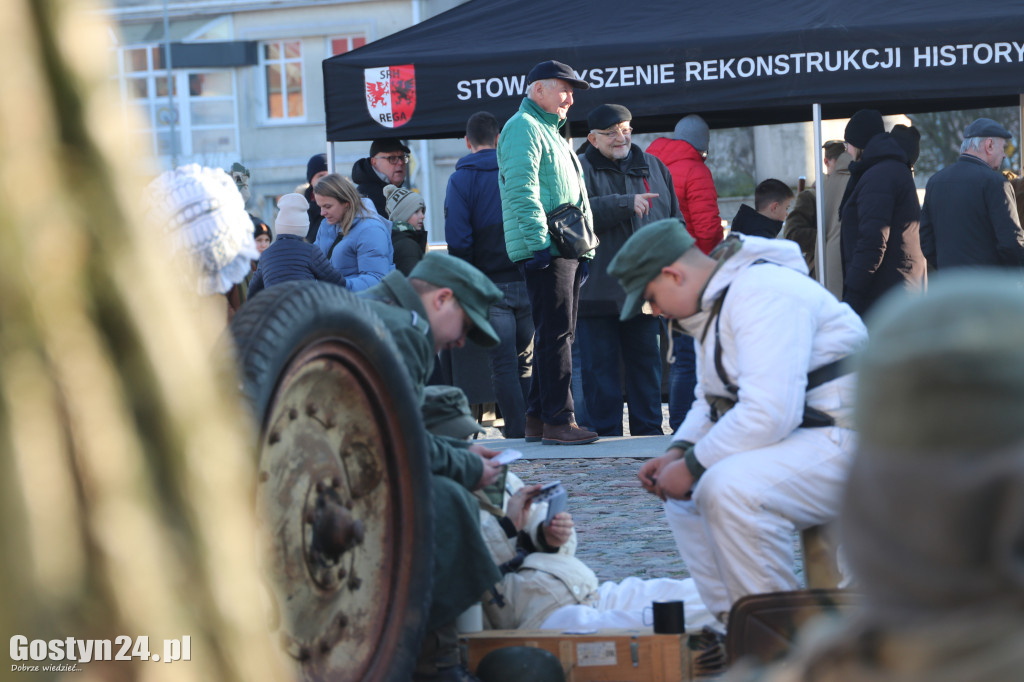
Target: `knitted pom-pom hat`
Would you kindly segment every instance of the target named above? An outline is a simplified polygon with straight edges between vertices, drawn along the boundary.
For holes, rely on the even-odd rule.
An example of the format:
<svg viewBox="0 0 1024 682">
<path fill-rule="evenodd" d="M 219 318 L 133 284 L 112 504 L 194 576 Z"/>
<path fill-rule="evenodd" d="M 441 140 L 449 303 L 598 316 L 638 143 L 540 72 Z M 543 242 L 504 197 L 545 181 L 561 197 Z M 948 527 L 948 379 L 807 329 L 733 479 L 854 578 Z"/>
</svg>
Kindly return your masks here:
<svg viewBox="0 0 1024 682">
<path fill-rule="evenodd" d="M 425 204 L 420 194 L 408 188 L 402 188 L 392 185 L 387 185 L 383 191 L 386 201 L 386 210 L 390 219 L 394 222 L 408 222 L 409 218 L 418 210 L 425 209 Z"/>
<path fill-rule="evenodd" d="M 191 164 L 162 173 L 146 187 L 150 220 L 161 226 L 170 237 L 173 256 L 182 265 L 193 288 L 201 295 L 224 294 L 251 272 L 250 262 L 259 257 L 254 240 L 253 225 L 244 207 L 243 199 L 231 177 L 222 170 Z"/>
</svg>

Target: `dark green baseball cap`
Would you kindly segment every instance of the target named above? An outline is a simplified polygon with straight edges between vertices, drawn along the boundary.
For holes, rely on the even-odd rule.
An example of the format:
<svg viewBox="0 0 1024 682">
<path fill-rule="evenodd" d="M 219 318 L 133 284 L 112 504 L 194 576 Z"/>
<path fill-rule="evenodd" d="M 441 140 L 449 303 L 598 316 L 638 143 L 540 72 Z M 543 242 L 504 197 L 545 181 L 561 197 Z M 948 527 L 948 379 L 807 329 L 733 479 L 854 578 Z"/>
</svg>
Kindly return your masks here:
<svg viewBox="0 0 1024 682">
<path fill-rule="evenodd" d="M 500 301 L 503 297 L 502 293 L 487 276 L 466 261 L 447 254 L 430 252 L 410 271 L 409 278 L 422 280 L 439 287 L 451 288 L 458 302 L 473 323 L 473 327 L 467 334 L 468 338 L 483 347 L 491 347 L 499 344 L 499 337 L 489 322 L 488 317 L 490 306 Z"/>
<path fill-rule="evenodd" d="M 627 294 L 619 320 L 625 321 L 641 313 L 643 305 L 643 293 L 648 284 L 659 275 L 662 268 L 674 262 L 686 251 L 695 245 L 695 240 L 677 218 L 665 218 L 643 227 L 630 236 L 608 266 L 608 272 L 618 280 Z"/>
<path fill-rule="evenodd" d="M 481 433 L 485 431 L 473 417 L 465 394 L 459 387 L 443 385 L 425 386 L 423 403 L 421 409 L 425 429 L 435 434 L 463 439 L 476 433 Z"/>
</svg>

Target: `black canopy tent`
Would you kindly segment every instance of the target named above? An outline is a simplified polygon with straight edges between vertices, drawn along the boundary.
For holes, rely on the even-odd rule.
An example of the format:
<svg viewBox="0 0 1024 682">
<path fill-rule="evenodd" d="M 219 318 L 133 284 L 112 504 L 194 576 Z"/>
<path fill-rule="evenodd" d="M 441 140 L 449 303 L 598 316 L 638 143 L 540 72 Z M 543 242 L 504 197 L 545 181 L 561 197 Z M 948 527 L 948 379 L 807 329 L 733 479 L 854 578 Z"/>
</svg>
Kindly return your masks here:
<svg viewBox="0 0 1024 682">
<path fill-rule="evenodd" d="M 1024 3 L 1001 0 L 727 0 L 691 2 L 652 0 L 633 6 L 607 0 L 566 0 L 555 5 L 543 0 L 473 0 L 419 24 L 323 63 L 327 142 L 393 137 L 416 139 L 463 136 L 466 118 L 485 109 L 503 121 L 517 110 L 525 91 L 525 75 L 534 64 L 550 58 L 568 63 L 592 88 L 577 92 L 568 116 L 572 135 L 586 134 L 585 115 L 597 104 L 612 102 L 629 106 L 637 132 L 670 131 L 683 114 L 700 113 L 713 129 L 814 120 L 815 147 L 821 147 L 821 119 L 846 118 L 860 108 L 876 108 L 888 114 L 1024 105 Z M 824 282 L 822 195 L 818 193 L 818 279 Z"/>
<path fill-rule="evenodd" d="M 556 5 L 540 0 L 473 0 L 415 26 L 323 62 L 327 141 L 364 140 L 380 137 L 415 139 L 462 136 L 466 119 L 477 110 L 489 110 L 502 121 L 516 111 L 524 93 L 526 72 L 537 62 L 554 58 L 569 64 L 594 87 L 576 93 L 576 105 L 569 111 L 573 134 L 582 134 L 588 109 L 604 102 L 623 103 L 633 112 L 633 127 L 641 132 L 670 130 L 683 113 L 699 113 L 715 128 L 811 120 L 811 104 L 821 103 L 823 118 L 842 118 L 865 106 L 896 114 L 1018 104 L 1024 87 L 1024 3 L 1001 0 L 859 0 L 725 0 L 687 3 L 676 0 L 652 0 L 633 6 L 602 0 L 567 0 Z"/>
</svg>

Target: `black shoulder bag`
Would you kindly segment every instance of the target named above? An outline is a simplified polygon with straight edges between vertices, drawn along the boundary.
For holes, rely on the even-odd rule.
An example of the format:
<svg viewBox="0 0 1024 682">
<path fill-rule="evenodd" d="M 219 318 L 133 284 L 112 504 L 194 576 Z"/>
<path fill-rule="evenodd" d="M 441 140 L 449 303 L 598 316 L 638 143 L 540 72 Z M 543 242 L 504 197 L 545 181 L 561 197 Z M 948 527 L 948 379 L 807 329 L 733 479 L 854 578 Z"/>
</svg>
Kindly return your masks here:
<svg viewBox="0 0 1024 682">
<path fill-rule="evenodd" d="M 567 259 L 578 259 L 598 246 L 599 241 L 595 233 L 589 216 L 574 204 L 566 203 L 557 207 L 547 214 L 547 226 L 552 241 L 562 256 Z"/>
</svg>

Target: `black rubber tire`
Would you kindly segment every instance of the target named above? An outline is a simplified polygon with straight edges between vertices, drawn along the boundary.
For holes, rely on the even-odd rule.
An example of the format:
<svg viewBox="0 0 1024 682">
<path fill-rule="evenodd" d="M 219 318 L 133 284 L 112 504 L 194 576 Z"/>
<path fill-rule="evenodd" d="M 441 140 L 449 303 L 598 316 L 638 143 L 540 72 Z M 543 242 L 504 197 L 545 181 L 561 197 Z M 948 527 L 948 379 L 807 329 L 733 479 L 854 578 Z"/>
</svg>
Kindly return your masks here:
<svg viewBox="0 0 1024 682">
<path fill-rule="evenodd" d="M 245 304 L 234 317 L 229 328 L 241 379 L 240 388 L 261 428 L 261 444 L 280 381 L 303 350 L 323 341 L 341 342 L 356 350 L 370 365 L 388 394 L 376 397 L 387 415 L 383 416 L 404 442 L 404 447 L 394 448 L 409 455 L 399 458 L 394 451 L 386 453 L 389 466 L 399 467 L 408 477 L 401 504 L 412 506 L 411 527 L 404 529 L 394 550 L 400 553 L 395 564 L 409 584 L 407 604 L 394 604 L 394 594 L 380 595 L 380 605 L 390 610 L 389 629 L 400 628 L 393 650 L 374 652 L 370 672 L 360 679 L 375 682 L 408 682 L 415 664 L 429 611 L 433 574 L 433 521 L 430 474 L 425 434 L 419 405 L 408 374 L 388 330 L 366 302 L 339 286 L 311 281 L 283 283 L 265 290 Z M 320 679 L 319 673 L 304 671 L 306 679 Z"/>
</svg>

